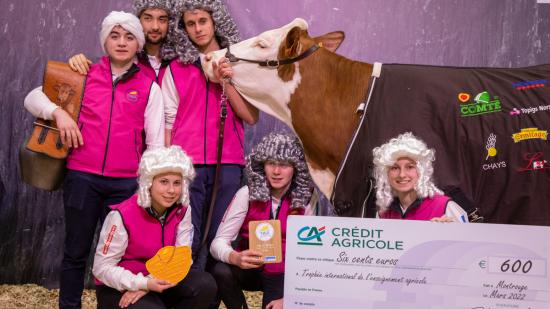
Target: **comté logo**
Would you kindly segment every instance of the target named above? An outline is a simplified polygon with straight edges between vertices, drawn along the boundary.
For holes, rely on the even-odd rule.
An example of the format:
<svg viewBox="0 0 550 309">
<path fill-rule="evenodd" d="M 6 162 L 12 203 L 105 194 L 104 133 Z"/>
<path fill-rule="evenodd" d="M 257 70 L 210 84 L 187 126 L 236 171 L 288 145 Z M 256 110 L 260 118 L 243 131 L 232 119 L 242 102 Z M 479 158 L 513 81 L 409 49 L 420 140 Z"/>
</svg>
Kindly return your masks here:
<svg viewBox="0 0 550 309">
<path fill-rule="evenodd" d="M 502 107 L 499 98 L 495 95 L 491 100 L 491 95 L 486 91 L 477 94 L 474 99 L 473 98 L 474 103 L 470 103 L 470 95 L 467 93 L 458 93 L 458 99 L 461 103 L 460 108 L 461 117 L 475 116 L 490 113 L 500 112 Z"/>
<path fill-rule="evenodd" d="M 320 246 L 322 245 L 322 241 L 321 236 L 325 234 L 325 226 L 319 227 L 321 228 L 305 226 L 298 231 L 297 235 L 299 240 L 301 240 L 296 243 L 303 245 L 313 245 Z"/>
</svg>

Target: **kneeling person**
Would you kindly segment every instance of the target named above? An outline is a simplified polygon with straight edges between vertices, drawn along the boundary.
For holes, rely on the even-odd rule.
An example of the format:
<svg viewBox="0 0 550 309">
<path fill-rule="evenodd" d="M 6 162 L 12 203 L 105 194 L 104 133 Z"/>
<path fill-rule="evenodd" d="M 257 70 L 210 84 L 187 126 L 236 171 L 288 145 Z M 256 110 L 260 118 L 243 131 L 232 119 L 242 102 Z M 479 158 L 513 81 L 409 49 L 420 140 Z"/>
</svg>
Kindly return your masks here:
<svg viewBox="0 0 550 309">
<path fill-rule="evenodd" d="M 189 192 L 188 187 L 194 176 L 194 169 L 190 158 L 177 145 L 169 148 L 160 148 L 146 151 L 141 160 L 139 168 L 139 188 L 137 193 L 122 203 L 113 206 L 104 223 L 96 251 L 93 270 L 97 286 L 98 308 L 124 308 L 130 305 L 134 308 L 207 308 L 217 291 L 214 280 L 209 273 L 192 269 L 184 279 L 176 285 L 151 277 L 146 269 L 145 262 L 156 254 L 159 249 L 165 246 L 191 246 L 193 229 L 189 204 Z"/>
<path fill-rule="evenodd" d="M 242 290 L 263 290 L 262 308 L 282 308 L 284 287 L 284 265 L 287 215 L 296 215 L 311 214 L 310 201 L 313 189 L 313 183 L 309 174 L 300 142 L 296 137 L 280 134 L 271 134 L 263 138 L 248 157 L 245 172 L 247 176 L 248 185 L 240 189 L 229 206 L 219 227 L 210 250 L 213 257 L 218 261 L 210 271 L 215 278 L 218 285 L 219 295 L 228 309 L 245 307 L 246 303 Z M 263 265 L 261 253 L 248 249 L 249 221 L 279 219 L 281 227 L 283 262 Z M 236 250 L 230 245 L 240 234 L 241 240 Z"/>
</svg>

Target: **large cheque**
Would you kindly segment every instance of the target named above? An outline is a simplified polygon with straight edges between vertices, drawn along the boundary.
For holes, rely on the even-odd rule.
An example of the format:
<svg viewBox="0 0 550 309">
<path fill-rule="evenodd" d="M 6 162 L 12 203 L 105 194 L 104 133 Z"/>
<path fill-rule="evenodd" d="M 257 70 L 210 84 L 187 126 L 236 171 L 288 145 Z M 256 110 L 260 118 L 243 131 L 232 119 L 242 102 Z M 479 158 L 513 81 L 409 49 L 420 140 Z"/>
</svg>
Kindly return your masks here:
<svg viewBox="0 0 550 309">
<path fill-rule="evenodd" d="M 550 256 L 550 227 L 485 224 L 438 223 L 432 222 L 324 217 L 290 216 L 287 230 L 284 304 L 286 308 L 416 308 L 533 308 L 550 308 L 550 279 L 548 271 L 548 260 Z"/>
</svg>

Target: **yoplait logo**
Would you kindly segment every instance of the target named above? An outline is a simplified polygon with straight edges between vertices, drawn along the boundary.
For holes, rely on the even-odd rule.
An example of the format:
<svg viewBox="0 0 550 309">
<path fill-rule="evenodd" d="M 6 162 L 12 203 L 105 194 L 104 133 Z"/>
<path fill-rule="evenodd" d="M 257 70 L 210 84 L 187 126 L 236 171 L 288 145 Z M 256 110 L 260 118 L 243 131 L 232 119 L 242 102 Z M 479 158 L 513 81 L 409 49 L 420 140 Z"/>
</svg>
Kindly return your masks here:
<svg viewBox="0 0 550 309">
<path fill-rule="evenodd" d="M 298 231 L 297 236 L 299 240 L 297 243 L 301 245 L 314 245 L 319 246 L 323 245 L 321 237 L 325 234 L 326 230 L 325 226 L 318 228 L 314 226 L 310 227 L 308 226 L 304 226 Z"/>
</svg>

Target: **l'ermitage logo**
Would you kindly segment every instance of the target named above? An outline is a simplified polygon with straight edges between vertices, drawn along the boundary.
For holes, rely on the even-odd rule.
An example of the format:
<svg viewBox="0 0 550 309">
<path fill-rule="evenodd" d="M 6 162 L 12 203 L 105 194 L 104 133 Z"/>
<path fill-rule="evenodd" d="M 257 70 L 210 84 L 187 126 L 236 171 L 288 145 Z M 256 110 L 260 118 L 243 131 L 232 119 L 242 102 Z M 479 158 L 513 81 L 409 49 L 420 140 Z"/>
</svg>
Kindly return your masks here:
<svg viewBox="0 0 550 309">
<path fill-rule="evenodd" d="M 305 226 L 298 231 L 297 236 L 299 240 L 297 243 L 301 245 L 312 245 L 319 246 L 323 245 L 321 237 L 325 234 L 325 226 L 323 226 L 319 228 L 312 226 L 314 227 Z"/>
<path fill-rule="evenodd" d="M 522 107 L 517 108 L 515 107 L 509 112 L 510 116 L 526 115 L 530 115 L 543 111 L 550 111 L 550 105 L 540 105 L 538 106 L 522 108 Z"/>
<path fill-rule="evenodd" d="M 550 165 L 548 161 L 544 158 L 544 153 L 542 152 L 536 152 L 534 153 L 527 153 L 522 157 L 525 161 L 525 165 L 524 166 L 517 169 L 517 171 L 521 172 L 532 171 L 543 170 L 550 169 Z"/>
<path fill-rule="evenodd" d="M 514 141 L 514 143 L 518 143 L 518 142 L 530 139 L 536 139 L 547 140 L 548 131 L 544 130 L 540 130 L 536 128 L 524 128 L 526 129 L 521 129 L 521 131 L 512 135 L 512 137 Z"/>
<path fill-rule="evenodd" d="M 486 161 L 492 158 L 496 157 L 498 152 L 496 148 L 496 141 L 497 137 L 495 134 L 491 133 L 488 138 L 485 147 L 487 151 L 487 154 L 485 160 Z M 493 170 L 497 169 L 504 168 L 506 167 L 506 163 L 505 161 L 502 161 L 498 162 L 487 162 L 482 165 L 483 170 Z"/>
<path fill-rule="evenodd" d="M 460 108 L 461 117 L 475 116 L 490 113 L 500 112 L 502 107 L 499 99 L 496 95 L 491 100 L 491 95 L 486 91 L 477 94 L 473 99 L 474 103 L 471 103 L 470 98 L 470 94 L 466 93 L 458 93 L 458 99 L 461 103 Z"/>
<path fill-rule="evenodd" d="M 536 80 L 524 81 L 518 82 L 513 84 L 513 87 L 517 90 L 526 90 L 535 88 L 539 88 L 543 87 L 548 83 L 547 80 L 542 79 L 540 80 Z"/>
</svg>

